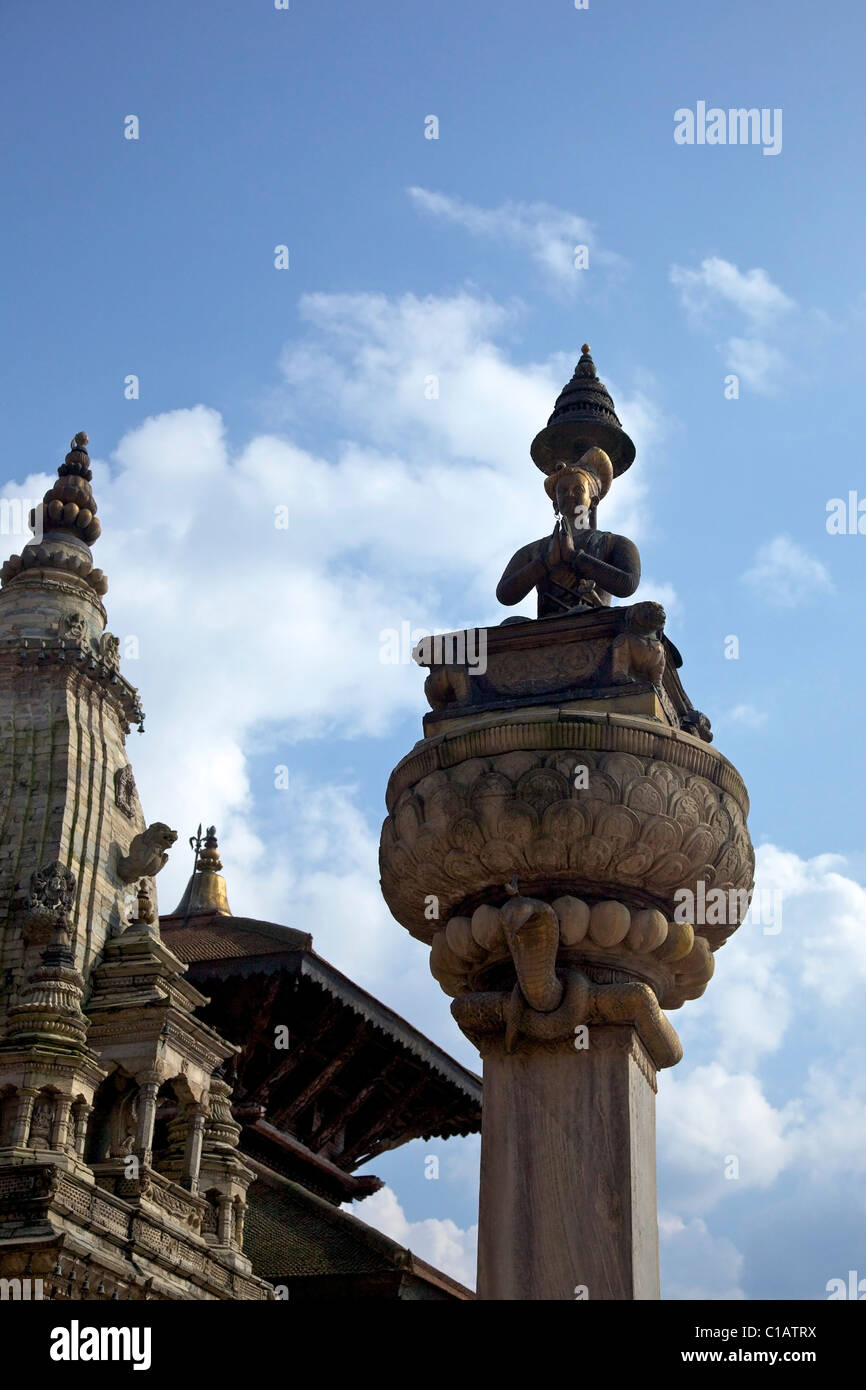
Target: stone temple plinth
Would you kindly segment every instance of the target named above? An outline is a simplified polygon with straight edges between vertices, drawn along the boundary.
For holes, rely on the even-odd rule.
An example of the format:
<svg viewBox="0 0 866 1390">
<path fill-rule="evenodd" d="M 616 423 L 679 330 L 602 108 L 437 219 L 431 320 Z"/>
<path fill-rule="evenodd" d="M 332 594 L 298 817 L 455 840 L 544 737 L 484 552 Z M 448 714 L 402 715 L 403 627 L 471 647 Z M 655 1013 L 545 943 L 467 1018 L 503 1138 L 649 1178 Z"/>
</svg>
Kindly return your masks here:
<svg viewBox="0 0 866 1390">
<path fill-rule="evenodd" d="M 608 573 L 630 593 L 638 581 L 615 577 L 639 559 L 594 526 L 594 506 L 612 475 L 610 460 L 593 442 L 592 457 L 583 450 L 578 415 L 568 441 L 576 455 L 555 478 L 588 474 L 592 540 L 563 525 L 563 493 L 556 492 L 560 521 L 552 542 L 537 542 L 514 557 L 499 587 L 503 601 L 528 580 L 538 587 L 541 618 L 421 643 L 415 658 L 429 669 L 424 737 L 395 768 L 388 783 L 380 853 L 382 891 L 394 917 L 429 947 L 431 971 L 452 1002 L 452 1015 L 483 1057 L 484 1083 L 477 1295 L 483 1299 L 658 1299 L 659 1295 L 655 1162 L 655 1075 L 681 1058 L 680 1042 L 665 1013 L 702 994 L 713 972 L 713 955 L 746 914 L 755 860 L 746 825 L 749 798 L 737 770 L 712 746 L 708 720 L 691 706 L 678 676 L 682 658 L 663 633 L 664 611 L 652 602 L 612 608 L 595 586 Z M 725 907 L 708 922 L 694 921 L 682 905 L 709 900 L 713 888 Z M 554 617 L 554 608 L 574 575 L 574 607 Z"/>
</svg>

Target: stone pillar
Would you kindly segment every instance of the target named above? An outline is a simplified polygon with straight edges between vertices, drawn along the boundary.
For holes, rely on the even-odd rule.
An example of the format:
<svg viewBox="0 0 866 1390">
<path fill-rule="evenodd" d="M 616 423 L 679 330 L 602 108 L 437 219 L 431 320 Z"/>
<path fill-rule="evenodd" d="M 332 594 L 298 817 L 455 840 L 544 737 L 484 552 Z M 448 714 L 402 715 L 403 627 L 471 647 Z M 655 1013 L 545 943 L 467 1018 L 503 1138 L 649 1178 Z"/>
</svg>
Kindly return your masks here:
<svg viewBox="0 0 866 1390">
<path fill-rule="evenodd" d="M 183 1169 L 183 1183 L 193 1193 L 197 1192 L 206 1111 L 201 1105 L 190 1106 L 188 1113 L 189 1119 Z"/>
<path fill-rule="evenodd" d="M 13 1147 L 25 1147 L 28 1139 L 31 1119 L 34 1103 L 39 1090 L 33 1088 L 20 1088 L 18 1108 L 13 1128 L 11 1142 Z"/>
<path fill-rule="evenodd" d="M 481 1179 L 479 1213 L 478 1298 L 487 1300 L 654 1299 L 659 1297 L 655 1169 L 655 1068 L 632 1027 L 590 1028 L 587 1049 L 576 1050 L 571 1039 L 545 1047 L 543 1055 L 528 1047 L 509 1054 L 500 1038 L 485 1047 Z"/>
<path fill-rule="evenodd" d="M 427 735 L 396 768 L 389 784 L 380 855 L 383 891 L 394 916 L 431 947 L 430 970 L 452 1002 L 452 1015 L 482 1055 L 484 1081 L 479 1228 L 478 1297 L 491 1300 L 651 1300 L 659 1297 L 655 1156 L 655 1078 L 682 1057 L 679 1040 L 665 1013 L 702 994 L 713 972 L 713 949 L 728 937 L 745 912 L 753 860 L 744 818 L 749 804 L 737 773 L 706 741 L 662 722 L 669 708 L 650 692 L 657 718 L 598 711 L 576 701 L 563 709 L 509 707 L 497 716 L 462 708 L 452 728 L 436 714 L 427 718 Z M 487 657 L 519 655 L 525 671 L 535 639 L 540 670 L 577 667 L 580 656 L 555 651 L 564 641 L 552 619 L 536 636 L 530 623 L 499 631 Z M 701 889 L 713 882 L 737 900 L 720 926 L 681 920 L 676 889 L 702 902 Z M 498 671 L 492 660 L 485 679 L 505 683 L 517 660 Z M 577 646 L 580 628 L 561 631 Z"/>
<path fill-rule="evenodd" d="M 152 1145 L 156 1113 L 159 1085 L 157 1081 L 148 1080 L 141 1084 L 139 1095 L 139 1109 L 135 1145 L 135 1153 L 143 1165 L 150 1165 L 152 1158 Z"/>
<path fill-rule="evenodd" d="M 666 614 L 658 602 L 613 603 L 633 596 L 640 582 L 640 554 L 631 539 L 599 528 L 598 505 L 636 456 L 587 345 L 530 452 L 556 514 L 552 532 L 521 547 L 507 564 L 495 593 L 506 607 L 523 602 L 535 588 L 538 618 L 512 617 L 493 627 L 422 639 L 412 656 L 429 671 L 424 735 L 389 778 L 380 850 L 382 892 L 394 916 L 413 936 L 431 945 L 431 972 L 453 1001 L 452 1014 L 484 1058 L 478 1296 L 487 1299 L 653 1299 L 659 1297 L 654 1134 L 654 1072 L 679 1060 L 680 1044 L 663 1011 L 700 996 L 713 973 L 713 953 L 746 914 L 755 860 L 746 825 L 749 798 L 738 772 L 713 748 L 709 719 L 689 702 L 678 673 L 683 658 L 664 633 Z M 703 911 L 709 888 L 719 896 L 712 917 Z"/>
<path fill-rule="evenodd" d="M 77 1101 L 73 1109 L 73 1129 L 72 1150 L 77 1158 L 83 1161 L 85 1156 L 86 1139 L 89 1117 L 93 1108 L 90 1104 L 84 1101 Z"/>
<path fill-rule="evenodd" d="M 635 977 L 635 963 L 622 960 L 620 969 L 594 964 L 589 940 L 583 962 L 563 950 L 560 967 L 550 976 L 548 1008 L 534 1007 L 543 1003 L 536 979 L 527 973 L 533 936 L 558 922 L 553 909 L 539 900 L 515 898 L 498 913 L 506 927 L 524 918 L 520 941 L 511 934 L 519 968 L 517 986 L 510 992 L 487 990 L 457 994 L 451 1009 L 457 1022 L 482 1053 L 484 1082 L 477 1297 L 492 1300 L 651 1299 L 659 1297 L 655 1164 L 655 1100 L 657 1068 L 674 1064 L 681 1056 L 680 1044 L 649 986 Z M 607 902 L 580 914 L 598 931 L 619 919 L 621 926 L 661 930 L 660 914 L 630 913 L 623 905 Z M 479 937 L 488 937 L 497 912 L 482 907 L 473 917 Z M 566 924 L 580 911 L 574 898 L 558 900 L 558 913 Z M 435 950 L 434 970 L 441 970 L 441 947 Z M 551 944 L 561 950 L 561 926 Z"/>
<path fill-rule="evenodd" d="M 232 1198 L 225 1194 L 220 1196 L 218 1204 L 217 1235 L 220 1244 L 229 1244 L 232 1238 L 233 1216 Z"/>
<path fill-rule="evenodd" d="M 234 1240 L 240 1250 L 243 1246 L 245 1209 L 245 1202 L 239 1197 L 234 1198 Z"/>
<path fill-rule="evenodd" d="M 67 1139 L 72 1101 L 71 1096 L 61 1096 L 57 1098 L 52 1139 L 52 1148 L 61 1151 L 66 1151 L 69 1147 Z"/>
</svg>

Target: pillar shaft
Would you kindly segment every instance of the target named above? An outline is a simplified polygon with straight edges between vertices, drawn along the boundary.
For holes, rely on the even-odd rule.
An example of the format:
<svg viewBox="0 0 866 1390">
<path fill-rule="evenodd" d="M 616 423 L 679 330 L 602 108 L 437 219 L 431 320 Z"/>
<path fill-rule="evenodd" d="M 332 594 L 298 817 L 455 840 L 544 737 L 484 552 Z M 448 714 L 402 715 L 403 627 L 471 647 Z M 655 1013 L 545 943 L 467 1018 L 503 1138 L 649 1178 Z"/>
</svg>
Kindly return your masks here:
<svg viewBox="0 0 866 1390">
<path fill-rule="evenodd" d="M 141 1085 L 140 1096 L 140 1105 L 135 1145 L 135 1151 L 141 1162 L 146 1165 L 150 1164 L 152 1157 L 152 1146 L 159 1088 L 158 1083 L 148 1082 Z"/>
<path fill-rule="evenodd" d="M 479 1228 L 478 1297 L 485 1300 L 651 1300 L 659 1297 L 655 1164 L 655 1070 L 631 1026 L 589 1028 L 588 1048 L 579 1050 L 568 1042 L 507 1052 L 499 1038 L 485 1045 Z"/>
<path fill-rule="evenodd" d="M 15 1119 L 12 1136 L 12 1144 L 16 1147 L 24 1147 L 27 1142 L 33 1108 L 37 1091 L 32 1088 L 22 1088 L 19 1092 L 18 1110 Z"/>
<path fill-rule="evenodd" d="M 235 1208 L 234 1237 L 236 1243 L 241 1250 L 243 1246 L 244 1229 L 245 1204 L 241 1201 L 236 1201 Z"/>
<path fill-rule="evenodd" d="M 217 1229 L 218 1239 L 221 1244 L 228 1244 L 232 1239 L 233 1210 L 231 1199 L 224 1195 L 219 1199 Z"/>
<path fill-rule="evenodd" d="M 88 1121 L 93 1107 L 85 1102 L 77 1102 L 73 1112 L 73 1126 L 72 1151 L 77 1158 L 84 1160 L 87 1134 Z"/>
<path fill-rule="evenodd" d="M 65 1151 L 68 1147 L 68 1135 L 72 1100 L 71 1096 L 60 1096 L 57 1102 L 52 1139 L 52 1147 L 57 1150 Z"/>
<path fill-rule="evenodd" d="M 184 1184 L 193 1192 L 197 1192 L 200 1166 L 205 1118 L 203 1110 L 196 1108 L 190 1114 L 184 1160 L 184 1172 L 183 1176 Z"/>
</svg>

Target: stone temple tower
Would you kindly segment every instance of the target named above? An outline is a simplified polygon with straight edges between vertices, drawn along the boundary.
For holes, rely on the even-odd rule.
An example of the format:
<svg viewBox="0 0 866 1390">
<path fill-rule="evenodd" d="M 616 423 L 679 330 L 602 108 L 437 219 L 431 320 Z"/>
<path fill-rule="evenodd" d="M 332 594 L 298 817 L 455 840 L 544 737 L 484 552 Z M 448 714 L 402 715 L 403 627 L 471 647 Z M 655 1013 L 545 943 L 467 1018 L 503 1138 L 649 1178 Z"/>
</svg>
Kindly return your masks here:
<svg viewBox="0 0 866 1390">
<path fill-rule="evenodd" d="M 0 827 L 0 968 L 20 973 L 42 944 L 24 929 L 32 876 L 54 863 L 76 870 L 71 918 L 76 966 L 84 971 L 98 954 L 111 930 L 119 927 L 118 906 L 131 883 L 120 874 L 120 858 L 145 825 L 124 744 L 131 725 L 144 719 L 137 692 L 120 672 L 119 640 L 108 632 L 102 598 L 108 588 L 104 574 L 94 566 L 91 548 L 100 535 L 85 434 L 78 434 L 33 522 L 36 534 L 20 555 L 7 559 L 0 573 L 0 724 L 2 728 L 2 783 L 7 789 Z"/>
<path fill-rule="evenodd" d="M 91 548 L 100 535 L 85 433 L 76 435 L 51 489 L 31 515 L 32 540 L 2 566 L 0 597 L 0 1275 L 45 1290 L 32 1296 L 110 1298 L 262 1298 L 270 1295 L 241 1251 L 245 1197 L 253 1172 L 236 1153 L 239 1132 L 226 1108 L 227 1087 L 218 1073 L 238 1050 L 194 1015 L 207 1000 L 184 979 L 186 967 L 161 941 L 154 882 L 177 836 L 165 823 L 145 824 L 126 750 L 126 734 L 143 719 L 137 692 L 120 671 L 119 640 L 106 630 L 105 578 L 93 563 Z"/>
<path fill-rule="evenodd" d="M 521 548 L 506 566 L 496 594 L 508 606 L 537 593 L 537 618 L 509 617 L 498 627 L 427 639 L 416 649 L 418 663 L 429 668 L 424 736 L 392 771 L 380 852 L 382 891 L 396 919 L 430 949 L 431 972 L 452 1000 L 452 1015 L 482 1054 L 484 1075 L 477 1295 L 482 1299 L 621 1300 L 659 1298 L 655 1157 L 656 1072 L 679 1061 L 682 1047 L 666 1014 L 702 994 L 713 972 L 714 954 L 747 914 L 755 860 L 746 826 L 749 799 L 737 770 L 714 748 L 708 719 L 691 705 L 680 680 L 681 655 L 664 634 L 665 612 L 657 603 L 611 604 L 634 595 L 640 580 L 640 556 L 631 540 L 598 528 L 597 506 L 636 455 L 585 345 L 580 363 L 530 450 L 558 518 L 552 533 Z"/>
</svg>

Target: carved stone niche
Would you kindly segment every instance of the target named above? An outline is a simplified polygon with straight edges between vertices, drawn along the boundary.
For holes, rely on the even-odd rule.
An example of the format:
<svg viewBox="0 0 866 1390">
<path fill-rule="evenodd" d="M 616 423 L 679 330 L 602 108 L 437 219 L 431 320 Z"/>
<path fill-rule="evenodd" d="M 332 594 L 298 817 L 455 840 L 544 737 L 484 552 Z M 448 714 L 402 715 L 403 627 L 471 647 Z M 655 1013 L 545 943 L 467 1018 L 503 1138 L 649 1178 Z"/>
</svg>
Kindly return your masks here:
<svg viewBox="0 0 866 1390">
<path fill-rule="evenodd" d="M 73 646 L 84 647 L 88 640 L 88 625 L 87 620 L 83 613 L 77 611 L 64 614 L 59 622 L 58 631 L 60 639 L 66 643 Z"/>
<path fill-rule="evenodd" d="M 70 929 L 76 889 L 76 876 L 68 867 L 59 861 L 52 861 L 34 872 L 30 877 L 29 890 L 24 901 L 23 935 L 27 948 L 40 948 L 46 946 L 57 928 Z"/>
<path fill-rule="evenodd" d="M 58 861 L 53 861 L 31 874 L 28 910 L 33 919 L 43 919 L 48 925 L 67 921 L 73 906 L 76 883 L 75 875 L 68 867 Z"/>
<path fill-rule="evenodd" d="M 51 1091 L 44 1088 L 36 1097 L 31 1114 L 28 1141 L 28 1147 L 36 1149 L 51 1149 L 56 1113 L 56 1095 Z"/>
<path fill-rule="evenodd" d="M 125 816 L 131 820 L 134 819 L 137 790 L 133 772 L 131 765 L 128 764 L 115 770 L 114 779 L 115 803 Z"/>
</svg>

